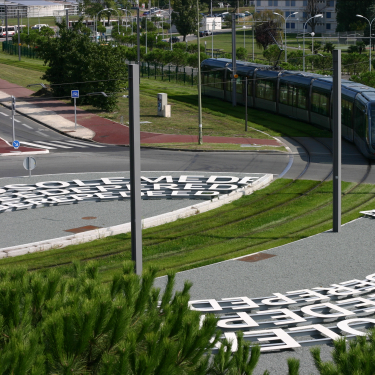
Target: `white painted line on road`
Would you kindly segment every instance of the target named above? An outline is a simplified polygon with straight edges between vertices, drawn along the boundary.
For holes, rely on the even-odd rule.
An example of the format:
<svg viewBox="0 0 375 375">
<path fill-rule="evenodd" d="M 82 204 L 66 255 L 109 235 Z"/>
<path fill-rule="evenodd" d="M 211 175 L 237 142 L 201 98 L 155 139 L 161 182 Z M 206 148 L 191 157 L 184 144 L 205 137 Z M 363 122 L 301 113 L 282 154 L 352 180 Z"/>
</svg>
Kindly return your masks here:
<svg viewBox="0 0 375 375">
<path fill-rule="evenodd" d="M 25 142 L 21 141 L 21 143 L 20 141 L 21 145 L 25 145 L 30 146 L 41 148 L 50 149 L 57 149 L 54 147 L 49 147 L 42 145 L 37 144 L 28 142 Z"/>
<path fill-rule="evenodd" d="M 90 144 L 73 140 L 66 141 L 69 143 L 84 145 L 87 147 L 105 147 L 107 146 L 92 144 L 90 142 Z"/>
<path fill-rule="evenodd" d="M 86 148 L 89 146 L 85 145 L 72 144 L 71 143 L 70 141 L 52 141 L 55 143 L 62 144 L 66 146 L 68 143 L 69 145 L 70 143 L 72 147 Z"/>
<path fill-rule="evenodd" d="M 59 145 L 54 144 L 50 142 L 50 143 L 43 141 L 37 141 L 43 145 L 45 144 L 50 146 L 50 145 L 63 148 L 71 148 L 73 147 L 63 146 L 59 144 Z"/>
<path fill-rule="evenodd" d="M 20 123 L 22 121 L 15 119 L 14 120 L 14 121 Z"/>
<path fill-rule="evenodd" d="M 40 136 L 41 135 L 45 137 L 50 137 L 48 135 L 43 133 L 44 132 L 36 131 L 36 134 L 37 132 Z"/>
<path fill-rule="evenodd" d="M 22 125 L 26 127 L 26 128 L 33 129 L 32 127 L 28 125 L 23 123 Z"/>
<path fill-rule="evenodd" d="M 9 117 L 9 115 L 2 112 L 0 112 L 0 114 L 4 115 L 5 116 Z"/>
</svg>

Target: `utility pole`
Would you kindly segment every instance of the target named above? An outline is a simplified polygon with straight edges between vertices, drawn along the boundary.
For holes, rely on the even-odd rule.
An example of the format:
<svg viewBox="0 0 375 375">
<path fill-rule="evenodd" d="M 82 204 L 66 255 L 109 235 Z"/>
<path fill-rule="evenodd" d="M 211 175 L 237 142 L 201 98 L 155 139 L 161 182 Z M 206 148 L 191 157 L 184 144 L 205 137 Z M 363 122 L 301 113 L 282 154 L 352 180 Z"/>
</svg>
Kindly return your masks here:
<svg viewBox="0 0 375 375">
<path fill-rule="evenodd" d="M 333 232 L 339 232 L 341 225 L 341 50 L 334 49 L 333 52 Z"/>
<path fill-rule="evenodd" d="M 199 129 L 198 144 L 201 145 L 203 144 L 202 127 L 202 110 L 201 89 L 201 77 L 200 56 L 200 37 L 199 32 L 200 27 L 199 6 L 199 0 L 197 0 L 197 35 L 198 57 L 198 108 L 199 116 L 198 114 Z"/>
<path fill-rule="evenodd" d="M 235 24 L 236 16 L 233 12 L 232 15 L 232 83 L 233 81 L 232 88 L 232 105 L 236 107 L 236 80 L 237 76 L 236 71 L 236 26 Z"/>
<path fill-rule="evenodd" d="M 15 134 L 15 114 L 16 104 L 16 100 L 14 96 L 11 96 L 12 102 L 12 129 L 13 143 L 16 139 Z"/>
<path fill-rule="evenodd" d="M 140 110 L 139 87 L 139 64 L 129 64 L 129 133 L 130 137 L 129 141 L 130 151 L 130 177 L 131 213 L 131 239 L 132 259 L 135 263 L 135 272 L 138 276 L 142 274 L 142 228 L 141 205 L 141 178 L 140 173 L 141 169 L 140 146 Z"/>
</svg>

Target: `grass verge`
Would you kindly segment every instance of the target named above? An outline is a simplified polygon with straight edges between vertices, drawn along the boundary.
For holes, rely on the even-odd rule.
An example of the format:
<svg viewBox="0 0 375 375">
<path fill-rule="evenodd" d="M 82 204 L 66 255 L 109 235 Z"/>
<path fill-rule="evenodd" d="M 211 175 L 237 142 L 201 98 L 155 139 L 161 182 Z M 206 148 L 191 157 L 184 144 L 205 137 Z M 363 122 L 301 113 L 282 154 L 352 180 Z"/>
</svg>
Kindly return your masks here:
<svg viewBox="0 0 375 375">
<path fill-rule="evenodd" d="M 232 203 L 206 213 L 143 231 L 143 258 L 145 267 L 153 265 L 160 269 L 159 275 L 167 274 L 171 270 L 180 271 L 197 267 L 283 245 L 327 230 L 332 227 L 332 182 L 320 183 L 316 181 L 294 181 L 280 179 L 263 189 Z M 26 265 L 30 270 L 57 266 L 66 268 L 75 259 L 85 260 L 98 259 L 102 281 L 108 281 L 121 266 L 123 260 L 131 258 L 131 245 L 130 234 L 123 234 L 74 246 L 11 258 L 1 259 L 0 265 Z M 375 186 L 366 184 L 348 192 L 356 184 L 343 182 L 342 214 L 342 224 L 361 216 L 358 211 L 372 208 L 375 201 Z"/>
</svg>

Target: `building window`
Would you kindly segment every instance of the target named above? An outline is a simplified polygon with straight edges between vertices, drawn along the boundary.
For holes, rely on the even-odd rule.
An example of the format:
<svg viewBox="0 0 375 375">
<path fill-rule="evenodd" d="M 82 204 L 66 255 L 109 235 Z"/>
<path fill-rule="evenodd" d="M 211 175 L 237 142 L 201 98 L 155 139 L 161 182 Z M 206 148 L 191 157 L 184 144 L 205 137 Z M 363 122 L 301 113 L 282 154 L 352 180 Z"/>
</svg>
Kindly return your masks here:
<svg viewBox="0 0 375 375">
<path fill-rule="evenodd" d="M 326 24 L 326 29 L 329 30 L 331 29 L 331 24 L 329 23 Z"/>
<path fill-rule="evenodd" d="M 306 7 L 307 5 L 307 0 L 303 0 L 303 6 Z"/>
<path fill-rule="evenodd" d="M 274 6 L 278 6 L 278 0 L 274 0 Z"/>
<path fill-rule="evenodd" d="M 326 18 L 331 18 L 331 12 L 326 12 Z"/>
<path fill-rule="evenodd" d="M 291 6 L 294 7 L 295 7 L 296 3 L 295 0 L 291 0 Z"/>
<path fill-rule="evenodd" d="M 305 12 L 303 12 L 303 18 L 306 19 L 307 17 L 307 13 Z"/>
<path fill-rule="evenodd" d="M 257 0 L 257 6 L 261 6 L 261 0 Z"/>
<path fill-rule="evenodd" d="M 334 7 L 334 1 L 332 0 L 328 0 L 327 3 L 327 7 Z"/>
<path fill-rule="evenodd" d="M 286 7 L 290 6 L 290 0 L 286 0 L 285 2 L 285 6 L 288 6 Z"/>
<path fill-rule="evenodd" d="M 295 29 L 295 23 L 291 23 L 291 29 Z"/>
<path fill-rule="evenodd" d="M 290 23 L 286 23 L 286 28 L 289 29 L 290 27 Z"/>
<path fill-rule="evenodd" d="M 291 13 L 292 12 L 286 11 L 285 13 L 285 17 L 288 17 Z"/>
</svg>

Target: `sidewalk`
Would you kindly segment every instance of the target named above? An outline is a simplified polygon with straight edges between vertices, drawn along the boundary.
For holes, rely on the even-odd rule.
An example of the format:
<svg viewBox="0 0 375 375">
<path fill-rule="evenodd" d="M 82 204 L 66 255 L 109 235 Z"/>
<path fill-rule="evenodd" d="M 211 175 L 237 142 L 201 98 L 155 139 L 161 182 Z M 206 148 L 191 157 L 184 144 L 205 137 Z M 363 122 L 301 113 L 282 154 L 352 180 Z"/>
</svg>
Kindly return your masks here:
<svg viewBox="0 0 375 375">
<path fill-rule="evenodd" d="M 26 88 L 8 82 L 4 80 L 0 79 L 0 100 L 4 100 L 12 95 L 16 97 L 17 112 L 49 127 L 59 132 L 72 137 L 80 139 L 91 140 L 96 142 L 114 145 L 129 145 L 129 127 L 77 108 L 77 129 L 75 129 L 74 118 L 74 107 L 57 100 L 39 99 L 31 96 L 34 92 Z M 174 135 L 155 133 L 141 132 L 141 143 L 185 143 L 198 142 L 198 136 L 186 135 Z M 225 143 L 279 146 L 282 144 L 275 139 L 261 139 L 238 137 L 226 137 L 204 136 L 202 140 L 206 143 Z M 10 105 L 10 102 L 5 102 L 5 105 Z"/>
</svg>

